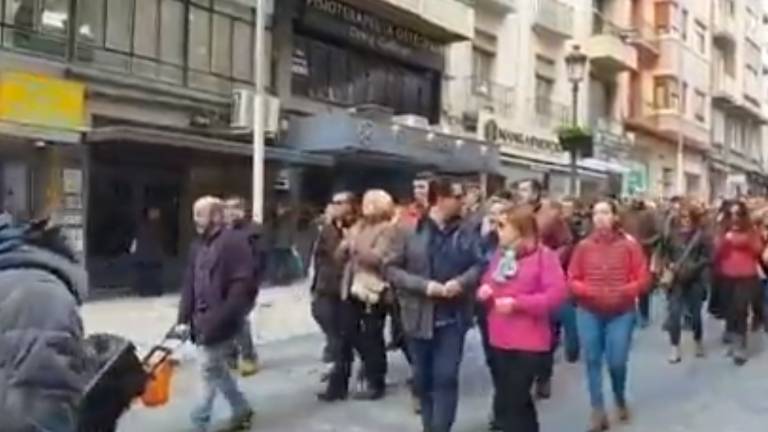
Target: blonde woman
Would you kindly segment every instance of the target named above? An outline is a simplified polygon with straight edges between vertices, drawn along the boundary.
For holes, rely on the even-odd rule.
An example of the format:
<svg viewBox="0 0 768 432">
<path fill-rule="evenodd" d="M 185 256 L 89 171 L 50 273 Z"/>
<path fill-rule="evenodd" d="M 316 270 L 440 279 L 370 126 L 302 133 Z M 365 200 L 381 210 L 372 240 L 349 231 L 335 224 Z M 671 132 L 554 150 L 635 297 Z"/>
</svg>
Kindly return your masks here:
<svg viewBox="0 0 768 432">
<path fill-rule="evenodd" d="M 342 326 L 340 352 L 336 357 L 327 390 L 319 396 L 320 400 L 327 401 L 343 400 L 347 397 L 354 347 L 361 353 L 367 388 L 355 395 L 355 399 L 376 400 L 384 396 L 387 364 L 384 337 L 384 326 L 386 311 L 384 298 L 389 288 L 382 275 L 382 266 L 385 256 L 389 252 L 396 229 L 392 221 L 394 216 L 394 202 L 390 195 L 382 190 L 371 190 L 364 195 L 362 203 L 362 217 L 359 222 L 348 230 L 337 252 L 337 258 L 346 264 L 342 284 Z"/>
</svg>

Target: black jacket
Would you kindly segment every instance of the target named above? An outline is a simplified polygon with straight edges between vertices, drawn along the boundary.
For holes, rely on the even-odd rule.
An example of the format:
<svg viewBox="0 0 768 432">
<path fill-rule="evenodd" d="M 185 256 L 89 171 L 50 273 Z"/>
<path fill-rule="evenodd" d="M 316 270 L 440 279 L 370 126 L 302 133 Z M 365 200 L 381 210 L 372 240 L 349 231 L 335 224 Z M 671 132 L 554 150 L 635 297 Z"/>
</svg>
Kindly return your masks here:
<svg viewBox="0 0 768 432">
<path fill-rule="evenodd" d="M 312 291 L 315 295 L 337 297 L 341 297 L 341 286 L 344 269 L 344 262 L 338 260 L 336 254 L 343 237 L 342 231 L 332 223 L 323 223 L 320 230 L 314 250 L 314 264 L 315 272 L 311 288 Z"/>
</svg>

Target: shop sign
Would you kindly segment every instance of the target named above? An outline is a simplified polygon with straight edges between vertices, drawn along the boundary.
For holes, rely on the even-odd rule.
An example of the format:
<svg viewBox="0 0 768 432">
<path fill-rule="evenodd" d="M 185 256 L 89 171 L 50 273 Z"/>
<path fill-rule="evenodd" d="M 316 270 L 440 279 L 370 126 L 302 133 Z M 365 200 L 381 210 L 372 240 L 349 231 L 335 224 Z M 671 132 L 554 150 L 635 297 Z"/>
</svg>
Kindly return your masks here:
<svg viewBox="0 0 768 432">
<path fill-rule="evenodd" d="M 408 62 L 439 70 L 443 69 L 444 65 L 443 56 L 443 45 L 415 30 L 401 26 L 393 22 L 356 8 L 338 0 L 305 0 L 305 8 L 302 20 L 302 24 L 313 29 L 344 40 L 361 47 L 392 56 Z"/>
<path fill-rule="evenodd" d="M 86 127 L 85 114 L 85 86 L 80 83 L 58 79 L 49 76 L 17 72 L 2 72 L 0 76 L 0 120 L 16 123 L 62 129 L 78 130 Z"/>
<path fill-rule="evenodd" d="M 646 193 L 648 189 L 648 179 L 646 166 L 640 162 L 632 161 L 628 161 L 627 163 L 629 170 L 625 177 L 625 195 L 631 196 L 635 196 Z"/>
<path fill-rule="evenodd" d="M 563 149 L 557 140 L 545 139 L 532 135 L 507 129 L 502 127 L 493 119 L 489 119 L 484 124 L 482 128 L 483 137 L 486 141 L 502 145 L 511 145 L 524 148 L 528 150 L 536 152 L 555 153 L 562 153 Z"/>
</svg>

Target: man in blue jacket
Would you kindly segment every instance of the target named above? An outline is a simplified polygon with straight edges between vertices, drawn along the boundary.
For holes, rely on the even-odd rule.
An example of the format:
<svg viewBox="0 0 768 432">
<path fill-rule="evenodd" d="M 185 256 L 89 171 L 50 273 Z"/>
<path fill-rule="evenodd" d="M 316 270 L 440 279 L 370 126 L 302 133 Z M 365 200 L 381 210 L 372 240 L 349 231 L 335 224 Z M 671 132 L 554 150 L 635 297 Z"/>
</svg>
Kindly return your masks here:
<svg viewBox="0 0 768 432">
<path fill-rule="evenodd" d="M 420 398 L 422 423 L 426 432 L 449 432 L 454 422 L 458 403 L 458 377 L 466 332 L 471 327 L 473 318 L 474 294 L 483 269 L 483 260 L 478 233 L 462 224 L 461 215 L 464 192 L 461 186 L 443 178 L 430 183 L 430 208 L 427 214 L 419 220 L 414 232 L 406 236 L 395 247 L 386 267 L 386 277 L 395 288 L 400 302 L 403 327 L 413 360 L 414 382 Z"/>
<path fill-rule="evenodd" d="M 248 430 L 253 413 L 230 370 L 227 361 L 232 351 L 236 338 L 253 303 L 256 292 L 254 280 L 253 255 L 250 246 L 244 237 L 235 231 L 225 228 L 223 203 L 215 197 L 204 197 L 195 202 L 193 214 L 200 239 L 191 249 L 182 292 L 178 323 L 190 326 L 193 340 L 200 348 L 204 389 L 203 401 L 191 417 L 198 431 L 207 431 L 216 394 L 220 392 L 232 407 L 233 415 L 229 430 Z"/>
</svg>

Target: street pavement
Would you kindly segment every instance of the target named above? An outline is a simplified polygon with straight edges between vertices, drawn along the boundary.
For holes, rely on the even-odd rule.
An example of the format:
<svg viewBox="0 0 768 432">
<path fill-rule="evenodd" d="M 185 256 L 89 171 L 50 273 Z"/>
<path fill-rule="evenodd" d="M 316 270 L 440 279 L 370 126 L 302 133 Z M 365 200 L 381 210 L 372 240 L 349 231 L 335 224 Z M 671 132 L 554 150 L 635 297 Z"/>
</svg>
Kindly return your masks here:
<svg viewBox="0 0 768 432">
<path fill-rule="evenodd" d="M 761 332 L 752 338 L 753 358 L 746 366 L 739 368 L 726 358 L 720 342 L 721 323 L 707 319 L 706 329 L 707 358 L 695 360 L 689 332 L 685 334 L 684 362 L 673 366 L 666 362 L 668 351 L 666 335 L 660 329 L 661 311 L 657 310 L 656 319 L 651 328 L 636 332 L 631 359 L 629 394 L 635 416 L 633 424 L 612 429 L 629 432 L 761 432 L 768 430 L 768 354 L 763 352 L 766 336 Z M 274 340 L 259 346 L 263 369 L 258 375 L 241 381 L 242 386 L 257 413 L 252 431 L 289 432 L 299 431 L 316 432 L 420 432 L 418 418 L 412 414 L 409 396 L 404 384 L 409 372 L 401 353 L 390 353 L 389 392 L 384 400 L 373 402 L 348 401 L 329 405 L 318 402 L 314 394 L 322 388 L 318 381 L 323 369 L 319 361 L 322 339 L 317 333 Z M 199 378 L 194 354 L 185 357 L 175 376 L 172 402 L 158 410 L 137 406 L 125 415 L 121 422 L 119 432 L 190 431 L 188 418 L 198 393 Z M 553 399 L 539 403 L 539 414 L 543 432 L 578 432 L 586 430 L 589 408 L 582 364 L 570 365 L 560 360 L 556 367 Z M 456 432 L 478 432 L 486 430 L 490 396 L 490 380 L 486 370 L 477 332 L 473 330 L 469 335 L 461 375 L 461 393 Z M 228 414 L 225 404 L 217 400 L 215 416 L 218 426 L 224 423 Z M 608 380 L 605 376 L 606 397 L 609 402 Z M 290 327 L 291 321 L 285 320 L 283 324 Z"/>
</svg>

